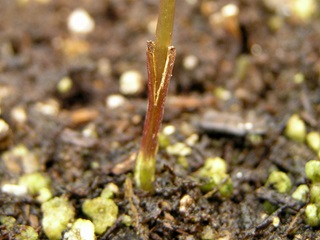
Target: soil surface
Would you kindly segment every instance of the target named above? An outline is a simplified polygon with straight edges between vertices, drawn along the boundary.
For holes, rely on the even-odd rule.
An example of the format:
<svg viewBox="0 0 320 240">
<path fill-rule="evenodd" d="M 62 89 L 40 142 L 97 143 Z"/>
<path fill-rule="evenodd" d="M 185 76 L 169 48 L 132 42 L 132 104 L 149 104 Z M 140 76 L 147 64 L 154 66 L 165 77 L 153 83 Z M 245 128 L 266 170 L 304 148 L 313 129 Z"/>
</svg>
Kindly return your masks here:
<svg viewBox="0 0 320 240">
<path fill-rule="evenodd" d="M 285 137 L 284 130 L 287 120 L 294 114 L 298 114 L 307 125 L 307 131 L 320 131 L 320 23 L 316 17 L 304 21 L 285 11 L 287 1 L 278 1 L 273 7 L 266 1 L 241 0 L 237 1 L 177 0 L 173 45 L 177 48 L 177 56 L 166 105 L 163 127 L 174 126 L 174 132 L 167 136 L 171 144 L 186 142 L 193 151 L 183 158 L 168 153 L 165 148 L 160 147 L 157 157 L 157 171 L 154 194 L 147 194 L 136 189 L 131 179 L 135 156 L 139 148 L 147 105 L 145 48 L 147 40 L 153 39 L 159 1 L 149 0 L 17 1 L 1 0 L 0 21 L 0 116 L 11 129 L 0 134 L 0 169 L 1 185 L 8 183 L 16 184 L 22 175 L 38 171 L 50 179 L 52 196 L 65 196 L 76 209 L 76 218 L 86 218 L 80 207 L 86 199 L 98 197 L 107 183 L 114 183 L 120 189 L 113 198 L 119 209 L 117 222 L 96 239 L 317 239 L 320 235 L 319 229 L 308 226 L 305 221 L 305 205 L 290 197 L 299 184 L 310 184 L 305 175 L 305 162 L 318 157 L 305 143 L 299 143 Z M 0 224 L 0 239 L 15 239 L 22 226 L 31 226 L 39 233 L 39 239 L 47 239 L 41 225 L 42 216 L 41 205 L 34 194 L 17 196 L 1 191 L 0 196 L 0 216 L 14 216 L 16 229 Z M 234 189 L 230 198 L 223 198 L 215 188 L 209 193 L 202 192 L 191 174 L 201 168 L 208 157 L 221 157 L 227 162 Z M 87 34 L 74 34 L 67 26 L 68 16 L 78 7 L 85 9 L 95 21 L 95 29 Z M 265 184 L 270 172 L 275 169 L 288 173 L 293 185 L 290 194 L 281 194 Z M 139 72 L 142 77 L 142 89 L 131 95 L 125 94 L 118 81 L 123 73 L 131 70 Z M 231 1 L 239 7 L 239 15 L 228 24 L 221 14 L 221 9 Z M 25 146 L 31 159 L 15 155 L 4 157 L 17 146 Z M 123 96 L 121 105 L 115 107 L 106 101 L 115 94 Z M 58 87 L 64 77 L 72 81 L 71 87 L 65 92 Z M 132 226 L 125 226 L 121 221 L 126 214 L 133 218 Z M 187 194 L 191 200 L 182 211 L 180 200 Z M 265 210 L 266 201 L 273 204 L 274 212 Z"/>
</svg>

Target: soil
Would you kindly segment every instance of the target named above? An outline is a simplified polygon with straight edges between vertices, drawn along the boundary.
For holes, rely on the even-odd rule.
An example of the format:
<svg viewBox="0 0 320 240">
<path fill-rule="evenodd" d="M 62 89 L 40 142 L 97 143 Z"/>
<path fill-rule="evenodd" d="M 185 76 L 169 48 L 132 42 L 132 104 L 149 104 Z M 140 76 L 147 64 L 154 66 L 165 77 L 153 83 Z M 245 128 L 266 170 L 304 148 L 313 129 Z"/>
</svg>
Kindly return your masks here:
<svg viewBox="0 0 320 240">
<path fill-rule="evenodd" d="M 198 139 L 191 145 L 192 151 L 186 158 L 188 164 L 180 164 L 177 157 L 160 148 L 157 157 L 157 171 L 154 194 L 148 194 L 137 190 L 131 180 L 135 154 L 139 148 L 147 105 L 145 48 L 147 40 L 155 38 L 150 28 L 157 17 L 158 1 L 153 0 L 65 1 L 22 1 L 2 0 L 0 12 L 0 116 L 10 127 L 10 131 L 0 138 L 1 153 L 0 166 L 1 183 L 17 183 L 20 176 L 35 169 L 51 179 L 53 196 L 66 196 L 76 209 L 76 218 L 86 218 L 80 208 L 85 199 L 97 197 L 108 183 L 115 183 L 120 188 L 114 199 L 119 209 L 118 221 L 97 239 L 317 239 L 320 235 L 319 229 L 308 226 L 305 221 L 305 205 L 291 198 L 289 194 L 281 194 L 265 184 L 271 170 L 278 169 L 287 173 L 293 184 L 292 192 L 302 183 L 311 184 L 305 177 L 304 168 L 306 162 L 317 157 L 304 143 L 298 143 L 285 137 L 284 130 L 288 118 L 296 113 L 306 122 L 308 131 L 320 131 L 320 44 L 320 22 L 315 18 L 305 22 L 266 6 L 265 1 L 233 0 L 239 8 L 239 24 L 234 31 L 224 26 L 212 25 L 212 14 L 217 13 L 227 2 L 223 0 L 213 1 L 177 1 L 173 44 L 178 51 L 162 126 L 175 126 L 175 131 L 168 137 L 171 143 L 184 142 L 192 136 Z M 191 175 L 202 166 L 207 158 L 221 156 L 227 162 L 234 189 L 230 198 L 224 198 L 215 191 L 203 193 Z M 30 194 L 20 197 L 0 192 L 0 215 L 15 217 L 16 225 L 32 226 L 39 233 L 39 239 L 47 239 L 41 227 L 41 204 Z M 143 77 L 143 91 L 125 97 L 126 101 L 119 107 L 112 109 L 106 105 L 106 98 L 113 94 L 120 94 L 119 81 L 121 74 L 129 70 L 139 71 Z M 85 8 L 95 21 L 95 29 L 85 36 L 77 36 L 68 30 L 67 21 L 69 14 L 78 7 Z M 5 162 L 3 155 L 18 145 L 24 145 L 37 157 L 35 162 L 23 164 L 17 157 Z M 14 239 L 18 231 L 0 224 L 0 239 Z M 73 83 L 71 90 L 65 93 L 57 90 L 58 84 L 63 77 L 69 77 Z M 188 194 L 193 200 L 183 212 L 180 208 L 180 200 Z M 129 228 L 120 222 L 125 213 L 133 218 L 133 223 Z M 266 212 L 265 201 L 272 202 L 275 212 Z M 252 124 L 246 130 L 238 129 L 239 122 Z M 195 65 L 185 63 L 189 55 L 197 61 Z M 286 1 L 277 1 L 278 10 Z M 278 216 L 280 224 L 274 223 Z"/>
</svg>

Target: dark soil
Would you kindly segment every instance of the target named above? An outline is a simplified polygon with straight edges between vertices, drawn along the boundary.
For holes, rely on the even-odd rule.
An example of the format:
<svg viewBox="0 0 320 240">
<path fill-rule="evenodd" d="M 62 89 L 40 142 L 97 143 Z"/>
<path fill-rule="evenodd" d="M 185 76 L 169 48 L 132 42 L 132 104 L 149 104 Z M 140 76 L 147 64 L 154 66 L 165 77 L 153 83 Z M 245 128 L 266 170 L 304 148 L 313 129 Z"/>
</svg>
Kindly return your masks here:
<svg viewBox="0 0 320 240">
<path fill-rule="evenodd" d="M 262 1 L 242 0 L 234 1 L 240 8 L 239 35 L 209 24 L 209 15 L 220 10 L 228 1 L 196 1 L 194 5 L 182 0 L 177 1 L 176 18 L 173 44 L 177 50 L 177 57 L 168 97 L 163 126 L 172 125 L 177 129 L 170 137 L 171 143 L 183 142 L 192 134 L 198 134 L 199 140 L 192 147 L 192 152 L 187 158 L 188 166 L 184 167 L 178 163 L 178 157 L 169 155 L 164 149 L 160 149 L 157 158 L 157 177 L 154 194 L 147 194 L 137 190 L 131 182 L 134 156 L 139 147 L 147 104 L 146 90 L 133 96 L 126 96 L 127 102 L 118 108 L 110 110 L 104 102 L 110 94 L 119 94 L 119 78 L 123 72 L 133 69 L 141 72 L 146 87 L 146 64 L 145 53 L 146 41 L 154 38 L 148 29 L 148 23 L 157 17 L 158 1 L 152 0 L 67 1 L 57 0 L 44 4 L 33 1 L 23 4 L 10 0 L 0 0 L 0 117 L 8 123 L 12 132 L 0 139 L 1 154 L 0 163 L 1 183 L 16 183 L 17 179 L 27 171 L 19 159 L 12 159 L 10 163 L 3 161 L 3 154 L 19 144 L 23 144 L 38 156 L 38 171 L 42 172 L 52 180 L 52 191 L 54 196 L 66 196 L 76 208 L 76 217 L 85 217 L 81 211 L 81 205 L 85 199 L 99 196 L 104 186 L 109 183 L 114 183 L 121 189 L 114 199 L 119 208 L 118 222 L 97 239 L 200 239 L 207 232 L 211 232 L 211 239 L 316 239 L 320 234 L 316 228 L 312 228 L 305 223 L 304 205 L 264 185 L 271 169 L 278 169 L 287 173 L 292 180 L 293 190 L 302 183 L 310 183 L 305 179 L 304 164 L 317 156 L 304 144 L 295 142 L 286 138 L 283 132 L 287 119 L 296 112 L 306 122 L 308 131 L 320 131 L 320 22 L 316 18 L 306 23 L 292 17 L 282 16 L 265 6 Z M 228 164 L 234 187 L 231 198 L 223 198 L 215 191 L 208 194 L 201 192 L 197 183 L 193 181 L 190 175 L 202 166 L 206 158 L 217 156 L 224 158 Z M 33 196 L 15 197 L 0 192 L 0 215 L 12 216 L 17 220 L 16 224 L 31 226 L 38 231 L 40 239 L 47 239 L 41 227 L 41 206 Z M 97 27 L 85 37 L 76 38 L 67 29 L 67 17 L 77 6 L 86 9 L 93 18 Z M 62 78 L 69 76 L 75 84 L 67 94 L 60 94 L 56 86 Z M 15 239 L 16 232 L 0 224 L 0 239 Z M 180 199 L 187 194 L 195 201 L 184 212 L 179 211 Z M 192 69 L 186 69 L 183 59 L 192 54 L 198 59 L 198 65 Z M 238 131 L 236 122 L 248 119 L 253 125 L 253 130 Z M 225 101 L 214 94 L 219 87 L 228 90 L 230 95 Z M 125 213 L 134 219 L 131 227 L 124 226 L 120 221 Z M 94 128 L 98 137 L 87 137 L 82 134 L 83 129 Z M 17 109 L 26 112 L 26 121 L 18 121 L 14 114 Z M 267 213 L 264 206 L 266 200 L 276 205 L 274 213 Z M 219 112 L 208 123 L 205 114 L 212 110 Z M 45 114 L 42 107 L 46 104 L 54 108 L 53 114 Z M 276 29 L 270 28 L 270 21 L 275 19 L 282 24 Z M 238 72 L 241 59 L 248 65 L 243 72 Z M 300 83 L 294 83 L 298 73 L 306 79 Z M 107 61 L 110 65 L 110 71 L 103 71 L 103 63 Z M 272 223 L 275 216 L 280 218 L 279 227 Z M 226 122 L 222 127 L 215 127 L 215 121 Z M 252 141 L 252 136 L 259 135 L 259 142 Z"/>
</svg>

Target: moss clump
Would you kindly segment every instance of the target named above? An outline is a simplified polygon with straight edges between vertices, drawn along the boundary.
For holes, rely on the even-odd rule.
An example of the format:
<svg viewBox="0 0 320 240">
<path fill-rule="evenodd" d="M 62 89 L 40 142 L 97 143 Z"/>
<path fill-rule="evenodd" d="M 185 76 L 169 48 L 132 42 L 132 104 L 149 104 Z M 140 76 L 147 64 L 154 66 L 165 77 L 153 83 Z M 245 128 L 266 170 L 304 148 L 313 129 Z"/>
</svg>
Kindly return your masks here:
<svg viewBox="0 0 320 240">
<path fill-rule="evenodd" d="M 227 164 L 222 158 L 216 157 L 212 158 L 208 158 L 205 162 L 204 166 L 194 173 L 195 177 L 199 179 L 201 184 L 201 190 L 205 192 L 209 192 L 215 188 L 217 188 L 219 192 L 222 197 L 227 197 L 231 196 L 233 189 L 233 185 L 232 181 L 230 177 L 227 173 Z"/>
<path fill-rule="evenodd" d="M 279 171 L 275 171 L 270 174 L 266 183 L 266 186 L 271 186 L 280 193 L 289 193 L 292 187 L 292 183 L 290 179 L 286 173 Z"/>
<path fill-rule="evenodd" d="M 18 227 L 20 231 L 20 233 L 15 236 L 15 240 L 37 240 L 38 238 L 38 233 L 30 226 L 18 225 Z"/>
<path fill-rule="evenodd" d="M 50 179 L 42 174 L 38 172 L 27 174 L 26 174 L 19 178 L 19 185 L 26 186 L 31 195 L 39 195 L 38 198 L 39 196 L 38 200 L 41 202 L 44 202 L 48 200 L 52 197 L 51 191 L 49 190 L 50 186 Z"/>
<path fill-rule="evenodd" d="M 310 191 L 308 186 L 304 184 L 301 185 L 300 184 L 294 192 L 293 191 L 292 198 L 293 198 L 299 201 L 303 202 L 307 202 L 307 196 L 309 192 Z"/>
<path fill-rule="evenodd" d="M 310 202 L 313 203 L 320 203 L 320 184 L 312 184 L 310 187 Z"/>
<path fill-rule="evenodd" d="M 6 229 L 10 231 L 11 233 L 11 238 L 9 239 L 22 240 L 37 240 L 38 238 L 38 234 L 31 226 L 21 225 L 16 225 L 16 219 L 12 217 L 8 216 L 1 216 L 0 214 L 0 223 L 6 227 Z"/>
<path fill-rule="evenodd" d="M 95 226 L 95 231 L 97 234 L 101 234 L 105 232 L 106 231 L 108 227 L 112 226 L 115 222 L 117 218 L 118 212 L 118 208 L 116 204 L 115 204 L 113 200 L 101 197 L 96 197 L 98 198 L 84 200 L 85 201 L 82 206 L 82 210 L 87 216 L 91 218 Z"/>
<path fill-rule="evenodd" d="M 320 133 L 316 132 L 311 132 L 309 133 L 308 133 L 306 137 L 306 141 L 309 147 L 316 153 L 317 153 L 318 158 L 320 158 Z"/>
<path fill-rule="evenodd" d="M 306 177 L 312 181 L 312 183 L 320 183 L 320 161 L 315 160 L 311 160 L 306 163 L 305 168 Z"/>
<path fill-rule="evenodd" d="M 307 224 L 314 227 L 315 226 L 319 226 L 320 224 L 320 214 L 319 207 L 315 204 L 308 204 L 305 211 L 306 219 Z"/>
<path fill-rule="evenodd" d="M 295 114 L 291 116 L 288 121 L 285 130 L 285 135 L 290 139 L 299 142 L 304 142 L 306 135 L 306 126 L 303 120 L 296 114 Z"/>
<path fill-rule="evenodd" d="M 46 202 L 41 205 L 41 209 L 43 213 L 42 225 L 45 233 L 50 240 L 57 240 L 61 239 L 63 230 L 67 229 L 67 224 L 74 218 L 75 212 L 74 208 L 71 203 L 68 202 L 66 198 L 62 197 L 56 197 Z"/>
</svg>

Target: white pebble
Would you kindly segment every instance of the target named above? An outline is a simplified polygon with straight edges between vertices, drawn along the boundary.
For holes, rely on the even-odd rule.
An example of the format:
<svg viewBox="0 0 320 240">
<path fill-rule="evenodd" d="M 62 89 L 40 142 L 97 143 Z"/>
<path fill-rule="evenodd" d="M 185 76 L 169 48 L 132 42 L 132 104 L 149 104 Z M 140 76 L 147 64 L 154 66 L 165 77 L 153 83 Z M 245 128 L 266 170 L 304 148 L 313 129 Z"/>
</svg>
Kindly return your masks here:
<svg viewBox="0 0 320 240">
<path fill-rule="evenodd" d="M 192 196 L 185 194 L 187 195 L 185 195 L 180 199 L 180 203 L 179 210 L 181 213 L 186 213 L 191 206 L 192 206 L 194 202 L 193 198 L 190 197 Z"/>
<path fill-rule="evenodd" d="M 1 187 L 1 191 L 4 193 L 6 193 L 10 195 L 18 196 L 22 196 L 26 195 L 28 191 L 26 186 L 21 185 L 9 184 L 5 184 Z"/>
<path fill-rule="evenodd" d="M 221 12 L 224 17 L 228 17 L 237 16 L 239 14 L 239 10 L 237 6 L 234 4 L 229 4 L 225 5 L 222 9 Z"/>
<path fill-rule="evenodd" d="M 4 120 L 0 119 L 0 135 L 7 133 L 9 130 L 10 129 L 9 126 Z"/>
<path fill-rule="evenodd" d="M 44 102 L 37 102 L 35 105 L 35 109 L 39 112 L 45 115 L 51 116 L 55 116 L 59 114 L 60 108 L 59 103 L 54 99 L 49 99 Z"/>
<path fill-rule="evenodd" d="M 66 232 L 63 239 L 66 240 L 94 240 L 95 238 L 94 229 L 94 225 L 90 220 L 82 219 L 77 219 L 74 223 L 70 231 Z"/>
<path fill-rule="evenodd" d="M 190 70 L 196 69 L 195 68 L 198 64 L 198 58 L 196 56 L 192 55 L 190 55 L 186 56 L 183 60 L 183 65 L 185 69 Z"/>
<path fill-rule="evenodd" d="M 163 130 L 163 133 L 168 136 L 173 134 L 176 130 L 174 126 L 172 125 L 167 125 L 169 126 L 165 126 Z"/>
<path fill-rule="evenodd" d="M 125 72 L 121 75 L 120 80 L 120 92 L 125 95 L 135 95 L 141 93 L 144 87 L 143 84 L 143 79 L 141 74 L 140 73 L 140 72 L 134 70 L 130 70 L 130 71 Z"/>
<path fill-rule="evenodd" d="M 68 20 L 68 28 L 72 33 L 79 34 L 87 34 L 93 31 L 93 30 L 95 26 L 94 20 L 91 17 L 84 9 L 79 8 L 77 9 L 76 9 L 69 15 Z"/>
<path fill-rule="evenodd" d="M 14 107 L 11 111 L 10 114 L 12 119 L 16 122 L 21 124 L 26 122 L 27 118 L 27 114 L 26 111 L 23 107 L 19 106 L 16 106 L 18 107 Z"/>
<path fill-rule="evenodd" d="M 125 103 L 126 99 L 121 95 L 117 94 L 115 94 L 108 96 L 106 99 L 106 104 L 107 108 L 111 109 L 115 109 L 122 106 Z"/>
</svg>

